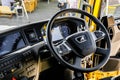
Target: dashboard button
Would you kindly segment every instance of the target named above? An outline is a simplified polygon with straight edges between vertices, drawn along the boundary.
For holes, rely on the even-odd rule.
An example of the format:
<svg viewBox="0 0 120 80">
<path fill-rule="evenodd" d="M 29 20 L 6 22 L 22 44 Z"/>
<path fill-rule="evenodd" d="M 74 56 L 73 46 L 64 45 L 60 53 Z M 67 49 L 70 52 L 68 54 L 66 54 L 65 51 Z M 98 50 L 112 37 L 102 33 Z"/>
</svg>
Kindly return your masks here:
<svg viewBox="0 0 120 80">
<path fill-rule="evenodd" d="M 12 80 L 18 80 L 14 77 L 12 77 Z"/>
</svg>

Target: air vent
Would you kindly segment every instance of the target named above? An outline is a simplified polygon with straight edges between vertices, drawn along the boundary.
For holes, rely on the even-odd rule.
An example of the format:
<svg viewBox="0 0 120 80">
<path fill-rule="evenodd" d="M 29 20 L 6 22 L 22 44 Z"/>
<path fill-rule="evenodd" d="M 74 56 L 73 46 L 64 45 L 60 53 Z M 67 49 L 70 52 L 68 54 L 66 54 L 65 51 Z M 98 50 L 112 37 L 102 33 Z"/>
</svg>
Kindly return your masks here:
<svg viewBox="0 0 120 80">
<path fill-rule="evenodd" d="M 120 24 L 117 25 L 117 26 L 120 31 Z"/>
<path fill-rule="evenodd" d="M 38 42 L 38 37 L 35 30 L 33 29 L 26 29 L 25 32 L 25 34 L 27 38 L 30 43 L 34 43 Z"/>
</svg>

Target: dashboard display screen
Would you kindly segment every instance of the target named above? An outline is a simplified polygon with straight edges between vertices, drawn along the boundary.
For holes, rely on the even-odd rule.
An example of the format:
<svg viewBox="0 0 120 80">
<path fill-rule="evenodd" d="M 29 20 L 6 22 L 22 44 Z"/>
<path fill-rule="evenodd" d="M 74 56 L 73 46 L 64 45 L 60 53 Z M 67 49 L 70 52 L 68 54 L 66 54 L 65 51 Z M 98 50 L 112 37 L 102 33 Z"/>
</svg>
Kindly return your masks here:
<svg viewBox="0 0 120 80">
<path fill-rule="evenodd" d="M 19 49 L 25 47 L 25 44 L 23 39 L 20 33 L 18 32 L 10 34 L 0 37 L 0 58 L 1 56 L 14 51 Z"/>
</svg>

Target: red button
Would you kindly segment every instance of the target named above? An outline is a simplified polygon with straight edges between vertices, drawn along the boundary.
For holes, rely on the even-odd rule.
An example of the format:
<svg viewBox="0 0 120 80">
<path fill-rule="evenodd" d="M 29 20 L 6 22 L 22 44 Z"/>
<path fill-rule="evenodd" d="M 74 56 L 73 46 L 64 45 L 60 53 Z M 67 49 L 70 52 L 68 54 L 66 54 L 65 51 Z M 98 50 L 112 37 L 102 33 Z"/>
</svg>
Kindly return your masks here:
<svg viewBox="0 0 120 80">
<path fill-rule="evenodd" d="M 18 80 L 14 77 L 12 77 L 12 80 Z"/>
</svg>

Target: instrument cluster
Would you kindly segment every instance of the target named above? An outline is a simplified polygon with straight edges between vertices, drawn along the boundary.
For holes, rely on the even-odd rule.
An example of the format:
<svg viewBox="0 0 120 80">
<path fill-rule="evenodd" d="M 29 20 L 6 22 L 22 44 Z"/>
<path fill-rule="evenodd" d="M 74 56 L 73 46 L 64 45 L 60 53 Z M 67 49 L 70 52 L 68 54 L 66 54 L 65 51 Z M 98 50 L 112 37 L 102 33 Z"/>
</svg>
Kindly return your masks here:
<svg viewBox="0 0 120 80">
<path fill-rule="evenodd" d="M 51 33 L 52 31 L 52 41 L 57 41 L 62 40 L 71 34 L 71 32 L 70 28 L 69 28 L 67 23 L 62 23 L 60 24 L 55 24 L 52 28 Z M 43 26 L 41 30 L 41 33 L 43 37 L 45 42 L 46 42 L 46 32 L 47 24 L 43 25 Z"/>
</svg>

